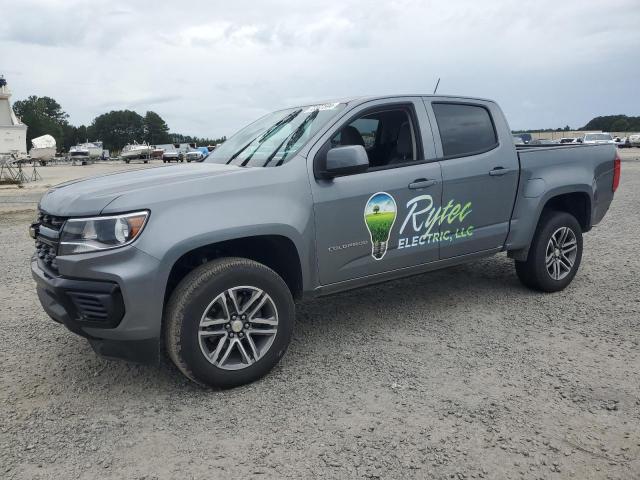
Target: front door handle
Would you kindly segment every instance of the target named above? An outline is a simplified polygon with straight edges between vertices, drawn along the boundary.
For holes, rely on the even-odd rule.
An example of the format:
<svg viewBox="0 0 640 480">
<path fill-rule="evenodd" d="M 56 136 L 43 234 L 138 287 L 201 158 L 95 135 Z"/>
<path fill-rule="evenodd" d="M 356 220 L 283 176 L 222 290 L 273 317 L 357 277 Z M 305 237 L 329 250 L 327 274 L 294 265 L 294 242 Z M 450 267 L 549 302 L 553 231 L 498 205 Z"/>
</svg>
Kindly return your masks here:
<svg viewBox="0 0 640 480">
<path fill-rule="evenodd" d="M 420 178 L 422 179 L 417 179 L 408 185 L 409 190 L 410 189 L 420 189 L 429 187 L 434 185 L 438 183 L 438 181 L 434 179 L 428 179 Z"/>
<path fill-rule="evenodd" d="M 505 168 L 501 166 L 498 166 L 489 171 L 490 176 L 499 176 L 504 175 L 510 172 L 510 170 Z"/>
</svg>

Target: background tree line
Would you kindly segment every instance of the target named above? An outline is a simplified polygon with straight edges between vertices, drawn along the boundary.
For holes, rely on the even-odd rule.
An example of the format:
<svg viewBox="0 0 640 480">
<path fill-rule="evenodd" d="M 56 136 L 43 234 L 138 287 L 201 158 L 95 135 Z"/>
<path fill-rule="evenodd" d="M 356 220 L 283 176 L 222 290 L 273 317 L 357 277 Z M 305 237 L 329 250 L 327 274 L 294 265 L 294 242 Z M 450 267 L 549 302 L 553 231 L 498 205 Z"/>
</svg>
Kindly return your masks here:
<svg viewBox="0 0 640 480">
<path fill-rule="evenodd" d="M 103 141 L 104 148 L 113 151 L 119 151 L 127 144 L 136 142 L 146 142 L 152 145 L 172 143 L 196 143 L 200 146 L 222 143 L 227 137 L 214 139 L 194 137 L 170 132 L 167 123 L 155 112 L 149 111 L 143 116 L 132 110 L 116 110 L 97 116 L 90 125 L 72 126 L 68 120 L 69 116 L 57 101 L 49 97 L 30 96 L 26 99 L 17 101 L 12 105 L 16 115 L 28 126 L 27 133 L 27 144 L 30 149 L 32 139 L 47 134 L 52 135 L 56 140 L 58 151 L 67 151 L 74 145 L 88 141 Z"/>
<path fill-rule="evenodd" d="M 562 128 L 552 128 L 540 129 L 518 130 L 514 130 L 511 132 L 517 134 L 517 133 L 538 132 L 553 132 L 572 131 L 571 127 L 567 125 L 568 126 L 566 126 Z"/>
<path fill-rule="evenodd" d="M 587 123 L 581 130 L 599 130 L 607 132 L 640 132 L 640 116 L 614 115 L 610 115 L 608 116 L 600 116 L 596 117 Z"/>
</svg>

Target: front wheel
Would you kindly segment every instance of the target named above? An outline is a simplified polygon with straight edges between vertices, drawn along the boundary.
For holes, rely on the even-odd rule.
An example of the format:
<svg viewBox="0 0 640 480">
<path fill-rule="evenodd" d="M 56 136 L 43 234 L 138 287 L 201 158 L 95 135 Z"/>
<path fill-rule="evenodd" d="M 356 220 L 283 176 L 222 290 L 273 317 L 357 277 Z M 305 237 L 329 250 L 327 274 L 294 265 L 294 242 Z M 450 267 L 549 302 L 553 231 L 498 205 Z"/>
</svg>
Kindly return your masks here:
<svg viewBox="0 0 640 480">
<path fill-rule="evenodd" d="M 180 283 L 172 294 L 165 315 L 165 341 L 169 357 L 186 376 L 197 383 L 210 386 L 228 388 L 252 382 L 268 373 L 279 361 L 284 354 L 291 339 L 295 310 L 293 299 L 289 289 L 281 277 L 265 265 L 243 258 L 223 258 L 205 264 L 190 272 Z"/>
<path fill-rule="evenodd" d="M 562 290 L 571 283 L 577 272 L 580 265 L 583 247 L 582 228 L 575 217 L 565 212 L 550 211 L 544 213 L 540 220 L 526 261 L 516 261 L 515 265 L 517 274 L 521 282 L 526 286 L 535 290 L 547 292 L 554 292 Z"/>
</svg>

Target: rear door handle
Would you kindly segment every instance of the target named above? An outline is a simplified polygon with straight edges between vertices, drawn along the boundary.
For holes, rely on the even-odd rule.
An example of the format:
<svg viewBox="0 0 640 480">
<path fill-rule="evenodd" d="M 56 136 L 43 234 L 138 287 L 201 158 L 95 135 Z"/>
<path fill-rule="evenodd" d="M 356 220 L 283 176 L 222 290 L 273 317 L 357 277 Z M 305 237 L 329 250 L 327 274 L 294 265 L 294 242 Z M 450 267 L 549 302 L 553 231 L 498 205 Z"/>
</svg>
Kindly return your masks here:
<svg viewBox="0 0 640 480">
<path fill-rule="evenodd" d="M 410 189 L 420 189 L 429 187 L 434 185 L 438 183 L 438 181 L 434 179 L 428 179 L 420 178 L 422 179 L 417 179 L 408 185 L 409 190 Z"/>
<path fill-rule="evenodd" d="M 504 175 L 510 172 L 510 170 L 505 168 L 501 166 L 498 166 L 489 171 L 490 176 L 499 176 Z"/>
</svg>

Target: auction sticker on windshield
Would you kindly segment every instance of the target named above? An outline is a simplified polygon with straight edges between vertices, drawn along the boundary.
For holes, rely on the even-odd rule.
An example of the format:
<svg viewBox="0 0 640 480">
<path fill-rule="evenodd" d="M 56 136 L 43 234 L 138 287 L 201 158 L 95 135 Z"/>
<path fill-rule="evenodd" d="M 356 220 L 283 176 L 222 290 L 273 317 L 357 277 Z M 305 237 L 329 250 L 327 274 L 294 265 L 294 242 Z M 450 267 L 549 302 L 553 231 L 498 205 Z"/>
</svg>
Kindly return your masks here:
<svg viewBox="0 0 640 480">
<path fill-rule="evenodd" d="M 305 113 L 310 113 L 316 111 L 334 110 L 336 107 L 341 104 L 338 102 L 334 102 L 336 103 L 328 103 L 324 104 L 314 105 L 308 107 L 302 112 Z"/>
</svg>

